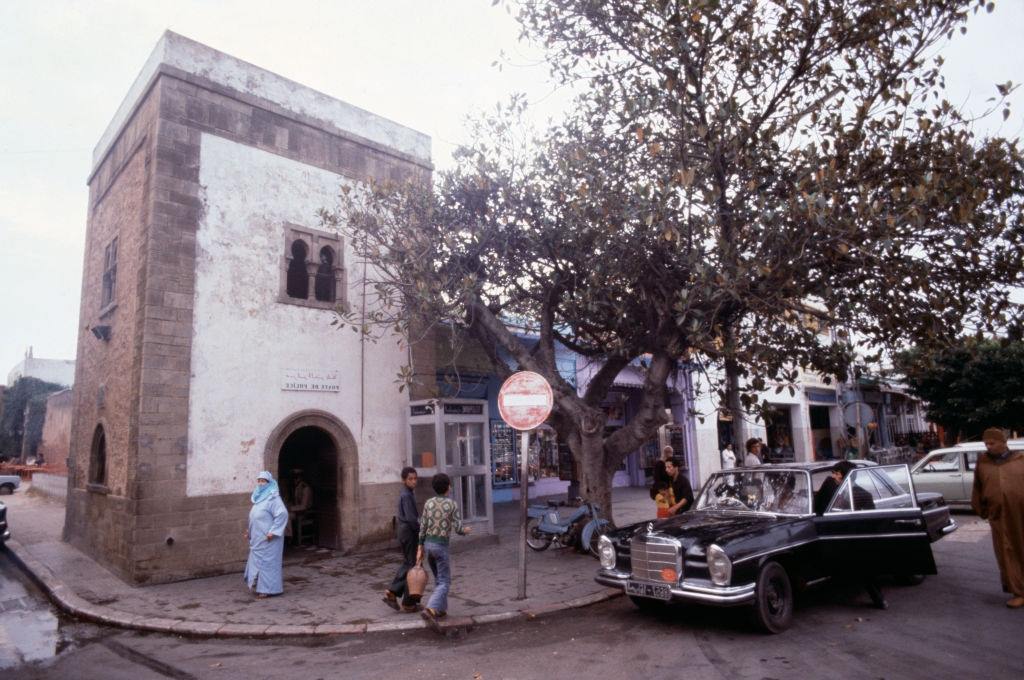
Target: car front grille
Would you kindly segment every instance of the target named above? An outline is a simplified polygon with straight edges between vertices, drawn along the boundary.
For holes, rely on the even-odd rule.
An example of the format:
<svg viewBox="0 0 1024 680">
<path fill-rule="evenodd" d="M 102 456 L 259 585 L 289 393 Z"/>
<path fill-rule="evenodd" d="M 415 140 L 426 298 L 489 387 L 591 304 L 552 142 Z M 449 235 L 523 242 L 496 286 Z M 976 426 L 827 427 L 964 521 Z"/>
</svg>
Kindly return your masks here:
<svg viewBox="0 0 1024 680">
<path fill-rule="evenodd" d="M 665 568 L 672 568 L 677 574 L 680 579 L 682 576 L 682 567 L 679 555 L 679 548 L 677 542 L 673 539 L 650 535 L 641 535 L 634 538 L 631 543 L 631 571 L 634 579 L 658 582 L 665 582 L 661 572 Z"/>
</svg>

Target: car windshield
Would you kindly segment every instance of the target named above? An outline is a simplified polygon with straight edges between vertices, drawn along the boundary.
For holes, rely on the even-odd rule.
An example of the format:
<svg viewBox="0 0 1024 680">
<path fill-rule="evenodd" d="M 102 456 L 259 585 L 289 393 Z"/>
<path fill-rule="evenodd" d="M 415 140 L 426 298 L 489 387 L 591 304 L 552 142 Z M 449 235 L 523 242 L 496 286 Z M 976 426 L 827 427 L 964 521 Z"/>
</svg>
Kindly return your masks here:
<svg viewBox="0 0 1024 680">
<path fill-rule="evenodd" d="M 809 490 L 809 477 L 806 472 L 778 470 L 752 470 L 716 473 L 706 484 L 695 506 L 697 510 L 708 509 L 745 512 L 760 512 L 801 515 L 811 513 L 811 502 Z"/>
</svg>

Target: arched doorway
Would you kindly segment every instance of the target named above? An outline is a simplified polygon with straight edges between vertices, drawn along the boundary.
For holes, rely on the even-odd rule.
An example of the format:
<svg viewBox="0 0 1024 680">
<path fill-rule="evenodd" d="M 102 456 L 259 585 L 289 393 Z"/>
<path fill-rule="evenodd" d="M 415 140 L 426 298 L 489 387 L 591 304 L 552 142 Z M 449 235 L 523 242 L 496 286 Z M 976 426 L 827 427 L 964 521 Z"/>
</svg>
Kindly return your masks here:
<svg viewBox="0 0 1024 680">
<path fill-rule="evenodd" d="M 331 414 L 317 410 L 308 410 L 294 413 L 279 424 L 269 436 L 264 454 L 265 468 L 276 475 L 286 502 L 290 501 L 294 469 L 302 468 L 304 480 L 313 488 L 313 503 L 317 524 L 316 531 L 317 545 L 336 550 L 348 550 L 357 544 L 359 528 L 358 511 L 358 455 L 355 441 L 347 427 Z"/>
<path fill-rule="evenodd" d="M 279 481 L 283 497 L 290 507 L 296 500 L 293 490 L 298 475 L 312 488 L 312 507 L 305 514 L 314 518 L 317 545 L 330 548 L 338 548 L 338 452 L 332 439 L 323 429 L 313 426 L 306 426 L 295 430 L 284 440 L 278 456 Z"/>
</svg>

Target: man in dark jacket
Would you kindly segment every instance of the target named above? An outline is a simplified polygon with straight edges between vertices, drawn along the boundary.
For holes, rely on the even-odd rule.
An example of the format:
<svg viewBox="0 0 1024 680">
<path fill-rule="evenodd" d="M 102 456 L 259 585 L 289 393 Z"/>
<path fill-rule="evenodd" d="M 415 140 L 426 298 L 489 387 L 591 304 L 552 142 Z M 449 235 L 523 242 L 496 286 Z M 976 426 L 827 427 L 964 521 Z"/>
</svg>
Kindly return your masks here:
<svg viewBox="0 0 1024 680">
<path fill-rule="evenodd" d="M 814 507 L 816 514 L 823 515 L 827 509 L 846 478 L 858 468 L 853 463 L 847 460 L 842 460 L 835 464 L 831 472 L 831 476 L 826 479 L 814 496 Z M 874 501 L 872 494 L 856 483 L 852 483 L 850 488 L 854 507 L 850 508 L 849 500 L 837 499 L 834 509 L 845 511 L 853 510 L 858 511 L 871 510 L 875 508 Z M 886 610 L 888 605 L 872 573 L 854 574 L 859 577 L 875 608 Z"/>
<path fill-rule="evenodd" d="M 691 486 L 686 476 L 682 471 L 680 466 L 680 462 L 678 458 L 671 458 L 665 462 L 665 470 L 670 480 L 670 484 L 672 488 L 675 504 L 669 508 L 669 514 L 674 515 L 689 510 L 693 504 L 694 496 Z"/>
<path fill-rule="evenodd" d="M 409 613 L 418 611 L 420 597 L 408 594 L 406 580 L 407 571 L 415 565 L 419 531 L 419 515 L 415 501 L 414 492 L 418 479 L 416 470 L 412 467 L 405 467 L 401 472 L 403 487 L 399 499 L 396 517 L 398 538 L 403 554 L 403 563 L 398 569 L 392 582 L 384 594 L 383 601 L 391 608 Z M 402 598 L 400 607 L 398 599 Z"/>
</svg>

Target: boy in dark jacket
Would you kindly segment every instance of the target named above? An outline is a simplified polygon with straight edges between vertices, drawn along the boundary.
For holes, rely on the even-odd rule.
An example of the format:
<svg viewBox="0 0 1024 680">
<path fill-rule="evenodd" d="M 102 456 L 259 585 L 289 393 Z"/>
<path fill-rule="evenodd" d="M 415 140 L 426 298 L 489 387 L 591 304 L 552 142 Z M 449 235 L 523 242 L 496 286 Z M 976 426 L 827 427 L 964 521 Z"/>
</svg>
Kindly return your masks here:
<svg viewBox="0 0 1024 680">
<path fill-rule="evenodd" d="M 397 534 L 403 555 L 403 563 L 398 569 L 392 582 L 384 594 L 383 601 L 391 608 L 409 613 L 418 611 L 420 597 L 408 594 L 405 576 L 410 568 L 415 565 L 419 533 L 419 516 L 416 506 L 414 492 L 419 477 L 414 467 L 405 467 L 401 472 L 403 488 L 399 498 L 397 515 Z M 398 598 L 402 598 L 400 607 Z"/>
</svg>

